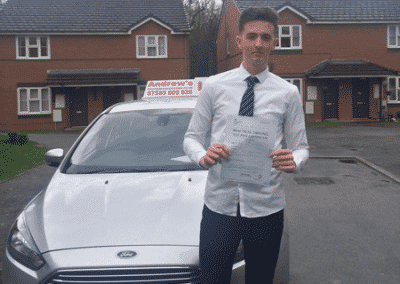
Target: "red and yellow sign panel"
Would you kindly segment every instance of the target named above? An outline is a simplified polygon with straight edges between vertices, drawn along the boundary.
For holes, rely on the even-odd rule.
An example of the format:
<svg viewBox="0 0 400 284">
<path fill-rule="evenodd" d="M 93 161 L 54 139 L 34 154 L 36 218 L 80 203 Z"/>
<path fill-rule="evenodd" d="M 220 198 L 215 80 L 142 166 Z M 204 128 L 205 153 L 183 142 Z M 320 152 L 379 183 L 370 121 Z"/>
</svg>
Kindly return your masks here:
<svg viewBox="0 0 400 284">
<path fill-rule="evenodd" d="M 206 77 L 202 77 L 194 79 L 170 80 L 148 81 L 144 95 L 142 99 L 157 98 L 185 98 L 198 97 L 203 85 L 203 81 L 205 81 Z"/>
</svg>

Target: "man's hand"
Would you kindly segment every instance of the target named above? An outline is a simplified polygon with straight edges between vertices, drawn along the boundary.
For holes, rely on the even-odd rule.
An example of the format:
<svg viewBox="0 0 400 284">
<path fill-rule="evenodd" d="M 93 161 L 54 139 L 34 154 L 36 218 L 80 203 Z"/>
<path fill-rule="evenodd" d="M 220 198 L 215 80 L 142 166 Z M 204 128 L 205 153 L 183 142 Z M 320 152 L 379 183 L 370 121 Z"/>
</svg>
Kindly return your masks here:
<svg viewBox="0 0 400 284">
<path fill-rule="evenodd" d="M 218 163 L 221 163 L 222 158 L 224 158 L 229 161 L 229 157 L 231 154 L 230 150 L 223 144 L 213 144 L 212 147 L 209 147 L 207 152 L 205 156 L 203 156 L 200 160 L 200 164 L 204 167 L 209 168 Z"/>
<path fill-rule="evenodd" d="M 269 157 L 274 157 L 272 167 L 273 167 L 278 170 L 284 171 L 288 173 L 291 173 L 295 171 L 296 167 L 296 165 L 293 159 L 292 152 L 291 150 L 286 149 L 282 149 L 280 150 L 276 150 L 268 154 Z"/>
</svg>

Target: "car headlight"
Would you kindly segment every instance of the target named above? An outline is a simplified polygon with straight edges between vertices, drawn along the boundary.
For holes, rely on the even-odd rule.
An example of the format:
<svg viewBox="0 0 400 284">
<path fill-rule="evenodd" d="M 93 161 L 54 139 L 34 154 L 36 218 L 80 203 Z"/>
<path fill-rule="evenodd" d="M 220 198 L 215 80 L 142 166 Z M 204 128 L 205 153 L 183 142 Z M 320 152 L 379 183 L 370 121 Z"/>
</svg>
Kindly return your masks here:
<svg viewBox="0 0 400 284">
<path fill-rule="evenodd" d="M 8 236 L 7 247 L 8 251 L 13 258 L 17 261 L 29 268 L 33 270 L 38 270 L 45 264 L 45 260 L 44 260 L 35 244 L 27 227 L 25 223 L 25 216 L 23 212 L 17 219 L 14 223 L 11 229 L 9 237 Z"/>
</svg>

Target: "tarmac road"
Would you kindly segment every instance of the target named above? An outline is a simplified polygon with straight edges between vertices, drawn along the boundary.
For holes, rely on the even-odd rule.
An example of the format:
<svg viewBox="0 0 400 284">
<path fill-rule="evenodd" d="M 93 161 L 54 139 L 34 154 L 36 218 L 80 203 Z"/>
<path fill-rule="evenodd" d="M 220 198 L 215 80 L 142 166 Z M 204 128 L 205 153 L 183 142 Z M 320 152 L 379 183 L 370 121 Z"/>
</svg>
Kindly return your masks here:
<svg viewBox="0 0 400 284">
<path fill-rule="evenodd" d="M 347 126 L 311 127 L 307 128 L 307 135 L 309 142 L 311 156 L 359 156 L 400 177 L 400 153 L 399 149 L 400 141 L 400 123 L 388 124 L 388 127 L 384 127 L 362 126 L 362 123 L 358 126 Z"/>
<path fill-rule="evenodd" d="M 400 178 L 400 153 L 399 149 L 400 141 L 400 124 L 393 124 L 388 127 L 381 127 L 367 126 L 360 124 L 356 126 L 338 126 L 310 127 L 306 129 L 310 147 L 310 157 L 325 157 L 330 156 L 341 157 L 358 156 L 378 166 Z M 44 188 L 46 187 L 56 169 L 44 165 L 29 171 L 25 174 L 12 180 L 0 184 L 0 270 L 2 265 L 1 262 L 4 256 L 4 247 L 6 238 L 11 224 L 25 204 Z M 42 144 L 49 149 L 54 148 L 63 148 L 67 150 L 72 144 L 80 133 L 79 131 L 64 131 L 64 132 L 52 134 L 29 134 L 30 140 L 36 141 Z M 400 277 L 399 259 L 400 259 L 399 237 L 397 237 L 397 247 L 390 256 L 389 260 L 397 271 L 397 275 Z M 391 191 L 396 197 L 396 189 L 400 190 L 400 185 L 396 183 L 390 183 Z M 400 279 L 396 278 L 399 282 L 385 282 L 388 283 L 400 283 Z M 344 282 L 337 282 L 332 283 L 344 284 Z M 298 277 L 302 274 L 297 271 Z M 293 283 L 302 283 L 300 280 Z"/>
</svg>

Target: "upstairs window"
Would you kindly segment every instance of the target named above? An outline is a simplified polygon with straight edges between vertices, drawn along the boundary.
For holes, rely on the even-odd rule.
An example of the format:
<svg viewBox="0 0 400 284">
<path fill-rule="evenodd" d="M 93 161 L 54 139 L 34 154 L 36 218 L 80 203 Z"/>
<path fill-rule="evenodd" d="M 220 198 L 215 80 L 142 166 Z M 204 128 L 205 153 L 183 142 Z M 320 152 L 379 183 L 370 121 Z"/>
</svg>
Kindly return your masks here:
<svg viewBox="0 0 400 284">
<path fill-rule="evenodd" d="M 299 25 L 280 25 L 279 28 L 279 40 L 278 44 L 276 48 L 277 50 L 282 49 L 280 50 L 293 49 L 300 49 L 302 48 L 301 37 L 301 26 Z"/>
<path fill-rule="evenodd" d="M 18 114 L 21 115 L 44 114 L 51 114 L 50 99 L 51 97 L 49 88 L 18 88 Z"/>
<path fill-rule="evenodd" d="M 388 48 L 400 48 L 400 25 L 394 26 L 396 25 L 392 25 L 388 26 L 388 33 L 387 37 L 388 43 Z"/>
<path fill-rule="evenodd" d="M 39 59 L 50 59 L 50 41 L 48 36 L 16 36 L 17 55 L 17 59 L 28 59 L 32 60 Z"/>
<path fill-rule="evenodd" d="M 388 101 L 388 103 L 400 103 L 400 77 L 389 77 L 388 80 L 388 87 L 387 91 L 389 92 Z"/>
<path fill-rule="evenodd" d="M 137 58 L 167 58 L 167 35 L 138 35 L 136 38 L 137 49 L 136 52 Z"/>
</svg>

